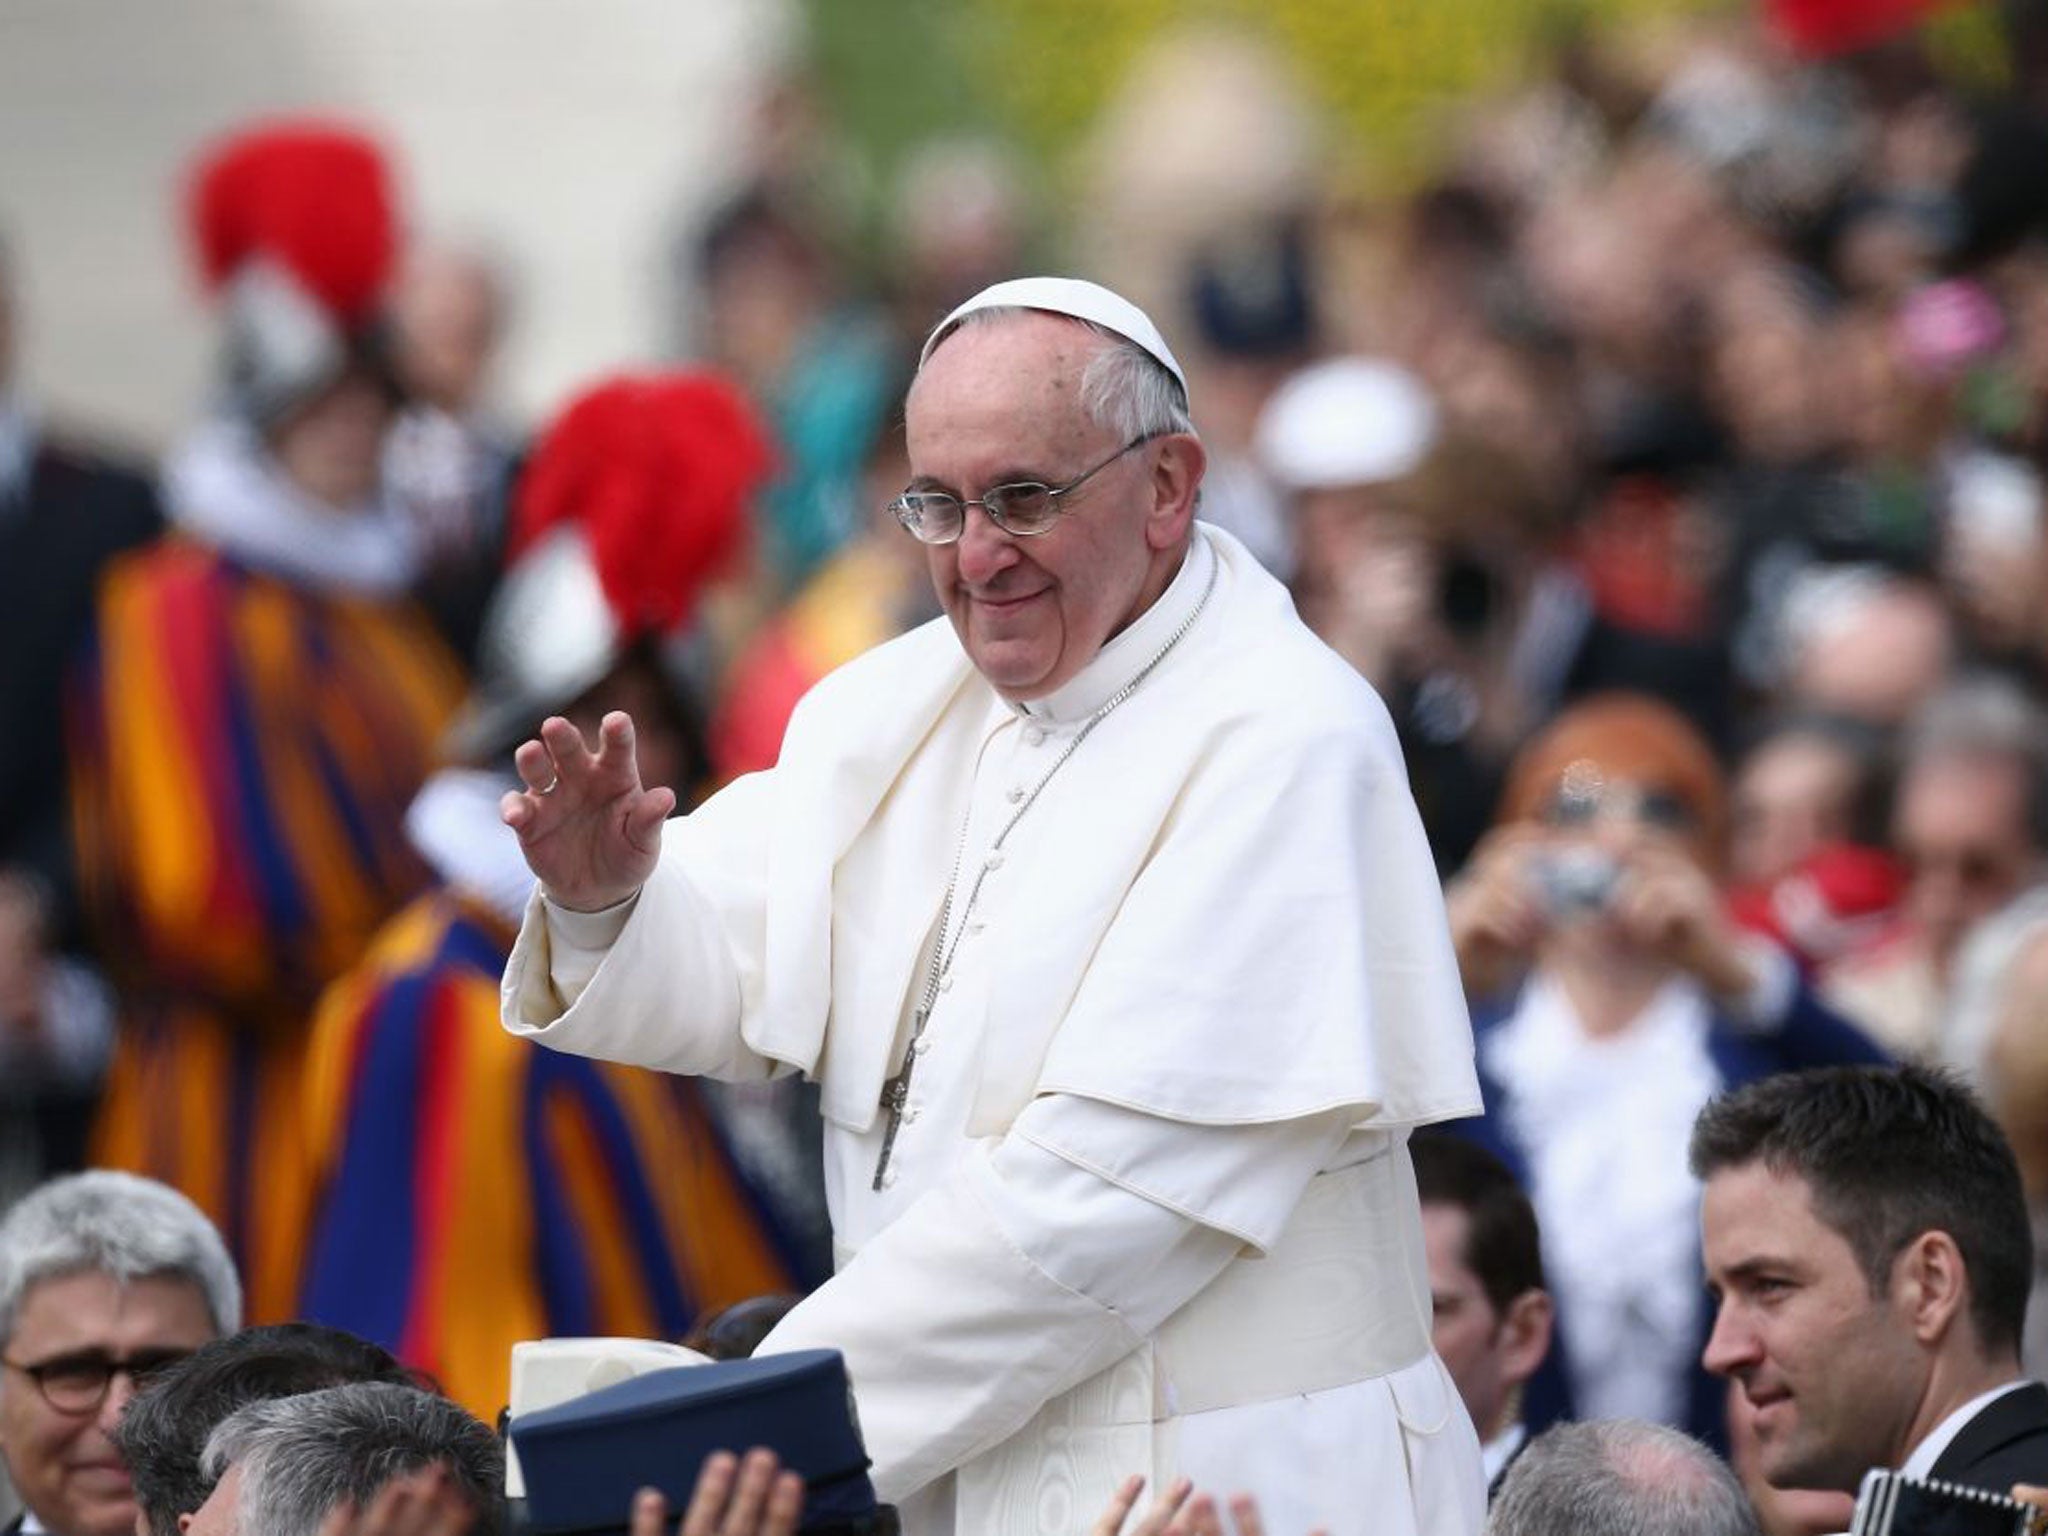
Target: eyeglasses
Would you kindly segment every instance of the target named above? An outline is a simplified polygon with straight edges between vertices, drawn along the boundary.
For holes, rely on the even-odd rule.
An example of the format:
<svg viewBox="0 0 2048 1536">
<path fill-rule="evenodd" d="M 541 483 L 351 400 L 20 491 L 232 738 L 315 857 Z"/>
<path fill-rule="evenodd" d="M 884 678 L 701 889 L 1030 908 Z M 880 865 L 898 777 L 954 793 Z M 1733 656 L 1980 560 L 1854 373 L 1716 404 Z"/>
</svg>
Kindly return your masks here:
<svg viewBox="0 0 2048 1536">
<path fill-rule="evenodd" d="M 190 1350 L 145 1351 L 122 1359 L 95 1352 L 67 1355 L 33 1365 L 0 1357 L 0 1363 L 28 1377 L 51 1407 L 62 1413 L 80 1415 L 96 1412 L 105 1400 L 115 1374 L 126 1373 L 138 1391 L 165 1370 L 190 1356 Z"/>
<path fill-rule="evenodd" d="M 1558 789 L 1540 813 L 1545 824 L 1564 829 L 1582 829 L 1609 818 L 1625 818 L 1662 831 L 1684 834 L 1697 830 L 1698 817 L 1686 799 L 1669 789 L 1610 780 L 1593 764 L 1577 761 L 1566 770 Z"/>
<path fill-rule="evenodd" d="M 1123 456 L 1165 434 L 1156 432 L 1139 436 L 1102 461 L 1063 485 L 1053 486 L 1037 482 L 1018 482 L 989 488 L 979 499 L 965 500 L 947 493 L 911 491 L 900 496 L 887 508 L 914 537 L 927 544 L 941 545 L 957 541 L 964 532 L 967 508 L 979 505 L 998 528 L 1015 537 L 1031 537 L 1048 533 L 1065 510 L 1060 500 Z"/>
</svg>

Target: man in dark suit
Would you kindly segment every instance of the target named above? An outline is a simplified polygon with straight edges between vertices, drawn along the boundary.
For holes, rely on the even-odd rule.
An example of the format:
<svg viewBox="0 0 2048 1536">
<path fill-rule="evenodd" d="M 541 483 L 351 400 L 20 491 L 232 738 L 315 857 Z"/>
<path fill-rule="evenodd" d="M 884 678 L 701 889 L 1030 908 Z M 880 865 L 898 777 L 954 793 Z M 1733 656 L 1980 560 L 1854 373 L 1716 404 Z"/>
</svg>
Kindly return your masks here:
<svg viewBox="0 0 2048 1536">
<path fill-rule="evenodd" d="M 112 1022 L 105 998 L 77 957 L 78 929 L 61 715 L 65 677 L 91 632 L 96 582 L 110 558 L 157 536 L 163 520 L 149 480 L 49 431 L 12 385 L 12 305 L 5 249 L 0 247 L 0 658 L 0 726 L 11 746 L 0 758 L 0 1079 L 27 1096 L 37 1118 L 45 1171 L 77 1166 L 84 1160 L 83 1126 Z"/>
<path fill-rule="evenodd" d="M 1432 1302 L 1432 1343 L 1450 1373 L 1479 1434 L 1490 1495 L 1498 1491 L 1504 1472 L 1529 1440 L 1522 1412 L 1523 1388 L 1551 1350 L 1555 1310 L 1544 1280 L 1536 1215 L 1526 1195 L 1502 1160 L 1477 1142 L 1441 1133 L 1413 1137 L 1410 1148 L 1420 1197 Z"/>
<path fill-rule="evenodd" d="M 2007 1493 L 2016 1483 L 2048 1484 L 2048 1387 L 2022 1378 L 2018 1350 L 2032 1270 L 2031 1236 L 2015 1159 L 2003 1136 L 1970 1092 L 1945 1075 L 1917 1068 L 1844 1067 L 1772 1077 L 1714 1099 L 1698 1117 L 1690 1144 L 1693 1172 L 1703 1180 L 1703 1254 L 1717 1312 L 1704 1364 L 1738 1383 L 1753 1409 L 1762 1475 L 1774 1486 L 1854 1490 L 1867 1470 L 1885 1467 Z"/>
</svg>

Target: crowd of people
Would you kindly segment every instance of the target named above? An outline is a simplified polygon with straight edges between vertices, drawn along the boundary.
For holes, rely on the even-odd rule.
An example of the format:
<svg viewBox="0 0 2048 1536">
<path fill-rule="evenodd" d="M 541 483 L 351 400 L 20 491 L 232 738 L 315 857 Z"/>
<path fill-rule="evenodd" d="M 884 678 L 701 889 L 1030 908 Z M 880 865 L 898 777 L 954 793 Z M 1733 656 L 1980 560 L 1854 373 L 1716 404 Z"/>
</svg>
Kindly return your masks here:
<svg viewBox="0 0 2048 1536">
<path fill-rule="evenodd" d="M 1010 159 L 968 142 L 912 156 L 869 264 L 818 184 L 826 131 L 777 96 L 743 180 L 706 216 L 676 263 L 699 357 L 593 380 L 528 432 L 493 414 L 490 379 L 516 285 L 475 252 L 406 245 L 389 150 L 359 124 L 272 121 L 197 147 L 181 205 L 218 332 L 219 370 L 193 431 L 151 471 L 41 411 L 15 370 L 4 250 L 0 262 L 0 1025 L 0 1388 L 0 1451 L 34 1534 L 248 1529 L 446 1536 L 499 1521 L 509 1347 L 563 1335 L 834 1342 L 833 1273 L 898 1218 L 939 1158 L 931 1121 L 1027 1130 L 992 1174 L 1132 1224 L 1122 1200 L 1189 1222 L 1146 1281 L 1083 1319 L 1015 1292 L 1010 1315 L 1101 1366 L 1166 1324 L 1169 1274 L 1237 1277 L 1240 1250 L 1287 1255 L 1278 1166 L 1327 1191 L 1411 1137 L 1439 1355 L 1479 1437 L 1497 1530 L 1841 1530 L 1860 1474 L 1881 1466 L 1998 1488 L 2047 1480 L 2048 1347 L 2036 1235 L 2048 1230 L 2048 163 L 2048 8 L 2007 6 L 2001 76 L 1955 80 L 1913 33 L 1816 60 L 1748 18 L 1562 41 L 1545 71 L 1448 116 L 1432 177 L 1402 196 L 1327 195 L 1186 237 L 1134 322 L 1082 295 L 1016 301 L 1120 335 L 1179 382 L 1031 509 L 1014 485 L 933 474 L 933 444 L 988 418 L 939 393 L 971 356 L 1009 367 L 1012 311 L 940 320 L 1051 244 Z M 1124 822 L 1029 810 L 1067 755 L 999 807 L 976 776 L 1092 733 L 1210 611 L 1236 613 L 1257 571 L 1386 707 L 1420 835 L 1323 760 L 1322 777 L 1247 761 L 1225 788 L 1115 761 L 1112 725 L 1062 782 L 1108 773 Z M 930 976 L 900 1059 L 818 1040 L 716 1053 L 616 1037 L 642 1005 L 616 975 L 700 957 L 607 913 L 649 880 L 571 879 L 534 849 L 575 741 L 630 759 L 648 827 L 784 760 L 782 788 L 669 837 L 721 919 L 765 900 L 768 950 L 833 951 L 809 981 L 733 973 L 732 996 L 836 1008 Z M 1144 575 L 1155 656 L 1111 682 L 957 612 L 984 519 L 1017 546 L 1145 465 L 1211 529 Z M 1156 907 L 1205 953 L 1061 929 L 961 871 L 952 835 L 835 829 L 895 733 L 905 754 L 966 753 L 961 831 L 1051 839 L 1103 877 L 1060 894 L 1103 926 Z M 923 1029 L 1019 983 L 948 931 L 1019 921 L 1050 1010 L 1170 997 L 1190 1034 L 1052 1056 L 1043 1082 L 964 1078 Z M 797 709 L 821 678 L 946 613 L 978 671 L 1032 723 L 975 739 L 910 672 Z M 1184 962 L 1234 999 L 1343 998 L 1379 1041 L 1364 1066 L 1297 1031 L 1256 1112 L 1230 1101 L 1265 1023 L 1200 1036 Z M 1260 928 L 1261 874 L 1210 891 L 1170 836 L 1209 796 L 1209 859 L 1305 868 L 1369 830 L 1385 891 L 1348 868 Z M 801 1517 L 765 1463 L 719 1464 L 686 1532 L 792 1528 Z M 844 859 L 819 943 L 773 926 L 794 866 L 768 823 L 811 831 Z M 1349 695 L 1289 660 L 1286 689 L 1210 659 L 1203 709 L 1349 709 Z M 1252 1529 L 1199 1490 L 1124 1487 L 1099 1530 Z M 1387 1044 L 1460 991 L 1471 1020 L 1477 1097 Z M 1444 965 L 1451 991 L 1350 966 L 1328 943 L 1354 902 L 1377 926 L 1371 964 Z M 883 1468 L 930 1424 L 876 1390 L 864 1428 Z M 1301 1123 L 1355 1111 L 1324 1143 L 1222 1142 L 1232 1118 Z M 1057 1289 L 1092 1296 L 1093 1258 L 1004 1214 L 1010 1246 L 1065 1245 Z M 946 899 L 890 875 L 912 851 L 956 859 Z M 950 1283 L 916 1304 L 934 1337 L 969 1328 Z M 852 1271 L 915 1289 L 923 1265 L 876 1251 Z M 964 1408 L 953 1451 L 1008 1442 Z M 1136 1116 L 1178 1137 L 1120 1151 Z M 893 781 L 860 811 L 888 829 Z"/>
</svg>

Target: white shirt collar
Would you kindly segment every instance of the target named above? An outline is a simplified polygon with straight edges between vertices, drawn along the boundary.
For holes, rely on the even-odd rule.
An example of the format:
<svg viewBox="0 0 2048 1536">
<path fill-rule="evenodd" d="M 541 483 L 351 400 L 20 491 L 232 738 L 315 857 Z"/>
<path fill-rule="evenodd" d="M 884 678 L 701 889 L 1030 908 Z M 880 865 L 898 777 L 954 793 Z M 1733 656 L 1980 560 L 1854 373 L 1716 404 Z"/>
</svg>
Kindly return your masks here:
<svg viewBox="0 0 2048 1536">
<path fill-rule="evenodd" d="M 2029 1381 L 2022 1377 L 1979 1395 L 1957 1408 L 1920 1441 L 1899 1469 L 1902 1474 L 1923 1479 L 1929 1477 L 1935 1464 L 1965 1426 L 1982 1410 L 2001 1397 L 2029 1385 Z"/>
<path fill-rule="evenodd" d="M 1490 1487 L 1527 1438 L 1526 1425 L 1518 1420 L 1510 1425 L 1497 1436 L 1482 1446 L 1482 1461 L 1485 1480 Z"/>
<path fill-rule="evenodd" d="M 387 596 L 411 585 L 422 558 L 419 534 L 401 507 L 384 496 L 356 508 L 329 508 L 297 488 L 278 467 L 253 429 L 237 419 L 218 419 L 200 428 L 172 455 L 165 472 L 165 501 L 172 520 L 194 537 L 249 565 L 317 586 Z"/>
<path fill-rule="evenodd" d="M 479 898 L 512 927 L 519 927 L 535 883 L 515 835 L 499 816 L 499 802 L 505 791 L 518 786 L 511 776 L 479 769 L 444 768 L 430 776 L 410 805 L 405 821 L 409 840 L 444 882 Z"/>
<path fill-rule="evenodd" d="M 1201 602 L 1217 558 L 1204 531 L 1197 525 L 1180 568 L 1165 590 L 1145 612 L 1103 646 L 1080 672 L 1044 697 L 1013 706 L 1019 712 L 1055 725 L 1078 723 L 1094 713 L 1156 656 L 1178 627 L 1192 615 Z"/>
<path fill-rule="evenodd" d="M 48 1528 L 44 1526 L 32 1511 L 23 1511 L 20 1536 L 48 1536 Z"/>
</svg>

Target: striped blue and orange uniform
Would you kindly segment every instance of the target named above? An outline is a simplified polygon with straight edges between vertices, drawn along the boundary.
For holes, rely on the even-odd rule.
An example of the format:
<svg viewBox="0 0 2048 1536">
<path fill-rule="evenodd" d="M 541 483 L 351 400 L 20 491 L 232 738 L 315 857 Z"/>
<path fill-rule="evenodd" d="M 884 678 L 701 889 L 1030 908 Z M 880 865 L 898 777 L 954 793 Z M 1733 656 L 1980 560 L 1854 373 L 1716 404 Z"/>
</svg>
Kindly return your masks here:
<svg viewBox="0 0 2048 1536">
<path fill-rule="evenodd" d="M 299 1286 L 314 1147 L 301 1106 L 311 1012 L 323 988 L 356 961 L 377 929 L 428 877 L 404 836 L 403 818 L 462 690 L 461 670 L 411 603 L 324 592 L 249 568 L 176 536 L 114 564 L 103 583 L 95 642 L 77 681 L 69 710 L 81 883 L 121 996 L 122 1029 L 95 1134 L 95 1161 L 150 1174 L 186 1190 L 221 1227 L 242 1267 L 254 1321 L 289 1317 Z"/>
<path fill-rule="evenodd" d="M 482 1417 L 506 1404 L 509 1346 L 521 1339 L 566 1335 L 682 1336 L 701 1312 L 761 1293 L 792 1289 L 777 1229 L 736 1169 L 693 1083 L 656 1073 L 562 1055 L 505 1033 L 499 1021 L 499 985 L 513 936 L 501 919 L 450 889 L 420 897 L 386 927 L 360 965 L 330 990 L 317 1014 L 306 1104 L 312 1142 L 324 1149 L 302 1315 L 380 1341 Z"/>
</svg>

